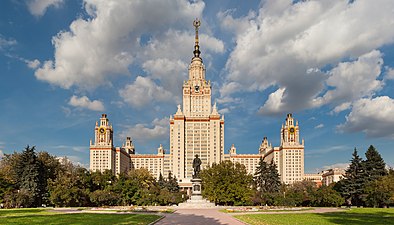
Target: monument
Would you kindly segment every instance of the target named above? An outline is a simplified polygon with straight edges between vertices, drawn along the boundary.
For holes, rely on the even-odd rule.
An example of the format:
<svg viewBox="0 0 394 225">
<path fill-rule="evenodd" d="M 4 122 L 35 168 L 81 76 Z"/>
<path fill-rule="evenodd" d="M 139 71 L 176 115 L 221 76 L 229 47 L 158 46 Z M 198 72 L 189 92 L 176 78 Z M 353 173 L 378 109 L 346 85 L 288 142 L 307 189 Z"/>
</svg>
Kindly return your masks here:
<svg viewBox="0 0 394 225">
<path fill-rule="evenodd" d="M 201 160 L 198 156 L 198 154 L 196 154 L 194 159 L 193 162 L 193 178 L 191 179 L 192 183 L 192 194 L 190 198 L 187 202 L 181 203 L 180 202 L 179 207 L 190 208 L 200 208 L 213 207 L 216 205 L 205 199 L 203 199 L 202 194 L 202 185 L 201 187 L 202 179 L 200 178 L 201 164 Z"/>
</svg>

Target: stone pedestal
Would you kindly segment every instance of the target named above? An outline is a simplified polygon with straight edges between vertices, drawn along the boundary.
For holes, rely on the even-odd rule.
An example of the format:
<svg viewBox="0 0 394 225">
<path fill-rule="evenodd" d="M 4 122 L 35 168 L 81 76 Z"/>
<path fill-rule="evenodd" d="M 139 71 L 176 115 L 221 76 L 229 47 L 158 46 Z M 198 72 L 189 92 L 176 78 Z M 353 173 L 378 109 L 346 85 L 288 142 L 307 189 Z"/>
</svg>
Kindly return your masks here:
<svg viewBox="0 0 394 225">
<path fill-rule="evenodd" d="M 201 186 L 202 180 L 199 178 L 194 178 L 190 181 L 192 181 L 192 196 L 196 196 L 200 195 L 201 197 Z"/>
<path fill-rule="evenodd" d="M 180 202 L 179 207 L 184 208 L 200 208 L 215 207 L 215 204 L 210 202 L 207 200 L 202 198 L 201 191 L 201 184 L 202 180 L 198 178 L 194 178 L 190 181 L 192 181 L 192 193 L 191 197 L 187 202 L 181 203 Z"/>
</svg>

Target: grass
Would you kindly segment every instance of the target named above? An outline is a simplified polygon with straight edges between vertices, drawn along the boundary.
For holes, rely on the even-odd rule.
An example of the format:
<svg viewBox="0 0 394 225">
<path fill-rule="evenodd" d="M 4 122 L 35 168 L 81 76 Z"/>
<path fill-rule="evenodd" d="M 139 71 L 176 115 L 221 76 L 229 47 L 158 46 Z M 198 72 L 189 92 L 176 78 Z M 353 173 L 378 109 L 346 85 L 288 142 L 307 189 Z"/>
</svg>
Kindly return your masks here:
<svg viewBox="0 0 394 225">
<path fill-rule="evenodd" d="M 394 225 L 394 209 L 384 209 L 364 208 L 359 209 L 352 209 L 344 211 L 338 212 L 324 213 L 316 214 L 318 213 L 282 214 L 256 214 L 240 215 L 234 216 L 238 219 L 252 225 L 314 225 L 316 224 L 321 225 L 332 225 L 336 224 L 357 225 L 361 224 L 366 225 Z"/>
<path fill-rule="evenodd" d="M 225 209 L 219 210 L 220 212 L 227 213 L 244 213 L 246 214 L 256 212 L 288 212 L 301 211 L 305 211 L 314 210 L 314 208 L 308 207 L 307 208 L 303 208 L 285 209 L 258 209 L 254 211 L 249 211 L 233 209 Z"/>
<path fill-rule="evenodd" d="M 46 211 L 45 209 L 14 209 L 12 210 L 0 210 L 0 224 L 19 224 L 23 225 L 44 224 L 82 224 L 87 225 L 89 224 L 96 225 L 107 224 L 139 224 L 143 225 L 151 223 L 155 221 L 161 217 L 156 215 L 140 214 L 115 214 L 83 213 L 75 213 L 69 214 L 65 213 L 57 212 Z"/>
</svg>

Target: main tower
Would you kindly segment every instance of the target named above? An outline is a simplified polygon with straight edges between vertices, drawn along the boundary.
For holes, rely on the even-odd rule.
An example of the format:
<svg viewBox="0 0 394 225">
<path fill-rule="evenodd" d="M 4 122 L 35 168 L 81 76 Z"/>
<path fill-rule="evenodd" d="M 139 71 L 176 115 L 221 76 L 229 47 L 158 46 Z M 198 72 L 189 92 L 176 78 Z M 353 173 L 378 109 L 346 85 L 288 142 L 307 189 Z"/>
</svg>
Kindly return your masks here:
<svg viewBox="0 0 394 225">
<path fill-rule="evenodd" d="M 170 120 L 170 154 L 172 165 L 172 172 L 178 179 L 181 186 L 186 187 L 191 186 L 191 180 L 193 171 L 192 162 L 197 153 L 202 162 L 202 169 L 213 163 L 220 163 L 224 154 L 224 118 L 219 115 L 216 106 L 216 102 L 212 107 L 211 100 L 211 83 L 205 79 L 205 67 L 202 59 L 200 55 L 199 37 L 198 33 L 201 23 L 197 18 L 193 23 L 195 30 L 195 42 L 193 54 L 194 55 L 188 68 L 189 78 L 183 83 L 183 109 L 179 104 L 177 111 Z"/>
</svg>

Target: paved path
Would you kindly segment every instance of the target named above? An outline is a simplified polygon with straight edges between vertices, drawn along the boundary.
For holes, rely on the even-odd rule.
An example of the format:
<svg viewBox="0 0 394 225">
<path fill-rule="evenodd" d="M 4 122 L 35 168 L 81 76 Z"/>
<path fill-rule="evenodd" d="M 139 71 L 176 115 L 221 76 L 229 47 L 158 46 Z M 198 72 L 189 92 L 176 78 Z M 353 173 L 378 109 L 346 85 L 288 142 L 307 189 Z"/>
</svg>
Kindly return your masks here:
<svg viewBox="0 0 394 225">
<path fill-rule="evenodd" d="M 245 224 L 237 220 L 229 215 L 225 213 L 219 212 L 219 209 L 179 209 L 175 212 L 171 214 L 166 214 L 164 218 L 154 225 L 185 225 L 183 224 L 190 225 L 231 225 L 245 225 Z"/>
</svg>

